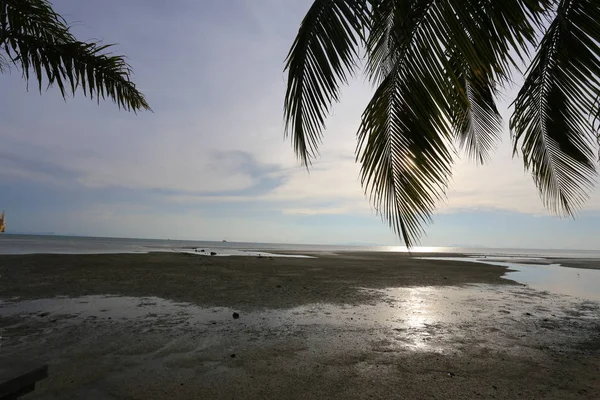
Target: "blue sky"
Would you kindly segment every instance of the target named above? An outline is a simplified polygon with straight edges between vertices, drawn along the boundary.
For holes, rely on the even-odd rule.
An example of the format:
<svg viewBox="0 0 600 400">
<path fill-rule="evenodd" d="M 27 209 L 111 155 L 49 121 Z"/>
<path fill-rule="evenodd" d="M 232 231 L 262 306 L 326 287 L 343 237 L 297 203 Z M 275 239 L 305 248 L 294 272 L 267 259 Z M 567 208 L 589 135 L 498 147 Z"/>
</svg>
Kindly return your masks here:
<svg viewBox="0 0 600 400">
<path fill-rule="evenodd" d="M 112 103 L 96 103 L 79 94 L 65 102 L 54 88 L 40 95 L 33 85 L 29 91 L 17 70 L 0 76 L 0 209 L 6 209 L 8 231 L 46 232 L 106 236 L 312 243 L 342 243 L 399 244 L 397 239 L 373 212 L 361 189 L 354 160 L 355 134 L 361 113 L 373 90 L 360 76 L 342 93 L 342 103 L 336 106 L 330 118 L 320 156 L 309 174 L 300 166 L 283 134 L 282 107 L 285 88 L 283 61 L 310 1 L 268 0 L 140 0 L 91 2 L 76 0 L 54 0 L 55 8 L 76 25 L 74 31 L 80 39 L 97 39 L 118 44 L 113 51 L 126 55 L 135 72 L 134 79 L 154 109 L 154 113 L 129 114 L 118 110 Z M 512 159 L 508 130 L 491 163 L 481 168 L 466 160 L 458 161 L 451 188 L 421 243 L 425 245 L 472 245 L 502 247 L 572 248 L 600 249 L 600 193 L 596 190 L 576 220 L 551 217 L 543 207 L 530 176 L 524 172 L 520 159 Z M 514 89 L 505 92 L 504 110 L 514 95 Z"/>
</svg>

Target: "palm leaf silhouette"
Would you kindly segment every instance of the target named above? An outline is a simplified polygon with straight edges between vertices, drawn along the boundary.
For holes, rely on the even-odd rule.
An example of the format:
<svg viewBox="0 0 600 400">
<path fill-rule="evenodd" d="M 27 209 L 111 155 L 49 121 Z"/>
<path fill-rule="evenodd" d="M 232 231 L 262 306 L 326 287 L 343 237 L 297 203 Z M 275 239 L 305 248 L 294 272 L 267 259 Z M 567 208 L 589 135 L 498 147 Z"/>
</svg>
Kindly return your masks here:
<svg viewBox="0 0 600 400">
<path fill-rule="evenodd" d="M 25 79 L 36 78 L 40 92 L 44 85 L 57 85 L 64 98 L 69 90 L 74 95 L 77 88 L 81 88 L 85 95 L 99 100 L 109 98 L 120 107 L 130 111 L 147 110 L 151 109 L 144 96 L 138 90 L 130 78 L 132 72 L 124 57 L 106 53 L 112 46 L 94 42 L 80 42 L 70 33 L 70 28 L 63 18 L 54 11 L 47 0 L 0 0 L 0 52 L 0 72 L 12 65 L 20 69 Z"/>
<path fill-rule="evenodd" d="M 365 51 L 365 73 L 377 88 L 363 115 L 358 132 L 357 160 L 361 163 L 361 181 L 376 210 L 410 248 L 417 242 L 439 199 L 444 197 L 458 145 L 478 163 L 487 162 L 502 131 L 502 121 L 496 105 L 496 95 L 512 78 L 519 65 L 531 62 L 524 85 L 515 102 L 515 110 L 510 124 L 517 153 L 520 144 L 526 168 L 531 171 L 545 203 L 551 210 L 570 215 L 581 205 L 594 178 L 593 146 L 598 135 L 593 129 L 593 118 L 598 117 L 599 81 L 600 2 L 588 0 L 316 0 L 305 17 L 287 59 L 288 84 L 284 108 L 287 133 L 291 135 L 296 154 L 306 166 L 317 154 L 326 119 L 334 102 L 339 101 L 339 89 L 356 70 L 360 52 Z M 536 37 L 542 29 L 545 34 L 538 47 Z M 531 49 L 537 50 L 532 60 Z"/>
</svg>

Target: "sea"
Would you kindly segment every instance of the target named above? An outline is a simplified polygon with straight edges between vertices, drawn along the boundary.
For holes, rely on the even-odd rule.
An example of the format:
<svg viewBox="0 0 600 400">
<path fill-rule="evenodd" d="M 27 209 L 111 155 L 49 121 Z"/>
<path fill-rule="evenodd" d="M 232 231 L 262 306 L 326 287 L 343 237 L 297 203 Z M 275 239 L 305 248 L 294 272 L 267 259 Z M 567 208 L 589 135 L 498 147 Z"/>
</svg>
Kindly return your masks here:
<svg viewBox="0 0 600 400">
<path fill-rule="evenodd" d="M 408 252 L 405 246 L 385 246 L 337 245 L 246 242 L 177 240 L 93 237 L 46 235 L 31 235 L 5 234 L 0 236 L 0 254 L 95 254 L 118 253 L 144 253 L 158 251 L 165 251 L 199 249 L 213 250 L 221 255 L 246 253 L 253 254 L 259 251 L 270 252 L 277 252 L 288 251 L 296 253 L 301 252 L 338 252 L 361 251 L 392 252 Z M 487 256 L 504 257 L 580 258 L 600 258 L 600 250 L 539 249 L 517 248 L 452 247 L 442 247 L 420 246 L 410 249 L 414 253 L 437 253 L 483 255 Z"/>
</svg>

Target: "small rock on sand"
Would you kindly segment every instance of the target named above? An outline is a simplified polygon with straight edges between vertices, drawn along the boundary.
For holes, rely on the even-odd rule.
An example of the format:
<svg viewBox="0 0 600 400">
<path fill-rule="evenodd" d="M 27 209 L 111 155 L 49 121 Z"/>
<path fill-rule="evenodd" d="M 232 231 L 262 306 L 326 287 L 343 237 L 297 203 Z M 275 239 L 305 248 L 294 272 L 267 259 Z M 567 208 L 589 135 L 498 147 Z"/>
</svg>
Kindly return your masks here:
<svg viewBox="0 0 600 400">
<path fill-rule="evenodd" d="M 234 319 L 238 319 L 240 317 L 239 313 L 235 312 L 232 314 L 232 316 Z"/>
</svg>

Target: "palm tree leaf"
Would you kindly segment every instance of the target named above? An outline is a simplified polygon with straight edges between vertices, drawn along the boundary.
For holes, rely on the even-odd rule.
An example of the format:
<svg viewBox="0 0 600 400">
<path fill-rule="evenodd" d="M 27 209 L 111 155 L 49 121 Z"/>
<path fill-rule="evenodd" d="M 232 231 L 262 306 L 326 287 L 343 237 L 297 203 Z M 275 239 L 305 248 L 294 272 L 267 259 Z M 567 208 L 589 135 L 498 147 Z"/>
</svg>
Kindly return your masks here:
<svg viewBox="0 0 600 400">
<path fill-rule="evenodd" d="M 294 43 L 287 57 L 285 70 L 289 72 L 284 109 L 284 116 L 286 123 L 286 135 L 291 134 L 294 150 L 304 165 L 309 165 L 311 158 L 316 156 L 326 118 L 334 101 L 338 101 L 340 83 L 346 83 L 349 75 L 354 71 L 361 31 L 368 22 L 369 11 L 365 0 L 316 0 L 304 18 Z"/>
<path fill-rule="evenodd" d="M 463 26 L 471 42 L 471 46 L 464 43 L 450 51 L 453 75 L 458 81 L 458 90 L 450 88 L 456 92 L 455 125 L 460 146 L 464 149 L 469 157 L 482 164 L 488 160 L 502 132 L 502 120 L 496 105 L 497 84 L 509 81 L 512 71 L 529 56 L 529 47 L 535 40 L 536 29 L 542 26 L 543 20 L 542 15 L 548 10 L 553 0 L 505 0 L 501 2 L 490 0 L 481 1 L 461 0 L 451 8 L 457 14 L 458 25 Z"/>
<path fill-rule="evenodd" d="M 400 1 L 382 2 L 372 11 L 375 19 L 367 41 L 368 57 L 367 72 L 373 81 L 382 81 L 363 115 L 356 157 L 362 162 L 361 180 L 377 211 L 402 238 L 408 247 L 412 246 L 422 233 L 422 225 L 429 222 L 437 201 L 444 196 L 451 170 L 453 151 L 450 139 L 458 136 L 481 160 L 486 157 L 499 133 L 501 125 L 494 99 L 493 71 L 503 71 L 496 63 L 491 46 L 477 46 L 473 37 L 481 35 L 484 25 L 481 21 L 477 24 L 472 23 L 473 15 L 457 12 L 449 1 L 416 0 L 409 3 Z M 463 23 L 460 18 L 470 20 Z"/>
<path fill-rule="evenodd" d="M 24 78 L 28 81 L 32 71 L 41 91 L 45 81 L 48 86 L 56 84 L 64 98 L 68 85 L 74 95 L 77 88 L 81 88 L 86 96 L 101 98 L 110 98 L 121 108 L 134 111 L 151 108 L 130 78 L 132 71 L 122 56 L 117 56 L 105 53 L 111 46 L 93 42 L 87 43 L 78 41 L 70 32 L 67 24 L 52 8 L 47 0 L 0 0 L 0 46 L 10 58 L 11 62 L 22 70 Z"/>
<path fill-rule="evenodd" d="M 382 81 L 363 116 L 359 136 L 358 157 L 362 163 L 361 180 L 376 209 L 409 247 L 421 236 L 423 224 L 428 223 L 437 201 L 444 196 L 453 160 L 452 137 L 458 137 L 466 148 L 482 161 L 486 159 L 501 131 L 501 120 L 494 102 L 495 88 L 493 73 L 506 75 L 492 44 L 479 45 L 475 38 L 491 29 L 483 23 L 483 10 L 477 23 L 472 22 L 477 14 L 457 12 L 449 1 L 417 0 L 409 3 L 397 1 L 379 3 L 380 8 L 373 10 L 375 21 L 367 41 L 368 56 L 367 72 L 373 81 Z M 505 35 L 524 42 L 528 38 L 517 37 L 509 32 Z M 519 17 L 526 22 L 526 13 L 522 12 Z"/>
<path fill-rule="evenodd" d="M 596 137 L 592 121 L 593 115 L 598 112 L 597 99 L 600 94 L 600 4 L 597 0 L 561 0 L 556 11 L 556 17 L 549 26 L 526 76 L 525 82 L 514 104 L 515 110 L 510 123 L 516 154 L 520 145 L 526 169 L 531 172 L 545 205 L 554 213 L 560 215 L 572 215 L 584 202 L 596 176 L 594 149 Z"/>
<path fill-rule="evenodd" d="M 431 68 L 432 63 L 446 72 L 446 76 L 440 76 L 436 84 L 442 87 L 447 100 L 446 111 L 455 123 L 456 136 L 468 155 L 482 163 L 487 160 L 501 133 L 502 122 L 495 104 L 496 82 L 508 79 L 515 64 L 524 57 L 523 49 L 535 39 L 535 30 L 531 23 L 540 23 L 538 13 L 546 7 L 549 0 L 506 0 L 500 4 L 493 0 L 466 0 L 444 1 L 416 0 L 411 2 L 390 0 L 373 2 L 371 29 L 367 41 L 368 60 L 366 71 L 371 80 L 377 83 L 385 78 L 395 63 L 405 58 L 411 50 L 411 40 L 427 40 L 432 62 L 424 67 Z"/>
<path fill-rule="evenodd" d="M 406 2 L 392 1 L 372 1 L 371 21 L 369 33 L 366 43 L 367 52 L 368 56 L 366 66 L 366 71 L 368 75 L 373 82 L 379 83 L 388 76 L 395 64 L 396 60 L 394 56 L 398 51 L 395 32 L 397 29 L 396 27 L 400 22 L 398 17 L 406 14 Z"/>
<path fill-rule="evenodd" d="M 543 17 L 555 0 L 456 0 L 449 2 L 453 4 L 447 12 L 456 14 L 456 19 L 447 18 L 449 29 L 445 34 L 452 35 L 462 26 L 471 43 L 466 42 L 464 36 L 454 44 L 461 53 L 475 76 L 483 76 L 485 80 L 490 80 L 494 82 L 506 82 L 515 68 L 521 63 L 528 60 L 530 46 L 535 43 L 537 31 L 545 21 Z"/>
<path fill-rule="evenodd" d="M 451 173 L 452 157 L 449 145 L 449 137 L 440 133 L 440 119 L 439 108 L 433 97 L 427 95 L 427 85 L 422 82 L 425 77 L 405 72 L 398 64 L 381 83 L 363 114 L 361 126 L 358 133 L 359 144 L 357 150 L 357 157 L 361 163 L 361 181 L 375 208 L 394 231 L 400 235 L 409 249 L 422 234 L 422 225 L 429 222 L 437 201 L 444 195 L 448 179 Z"/>
<path fill-rule="evenodd" d="M 454 120 L 455 134 L 459 144 L 468 156 L 480 164 L 487 162 L 499 139 L 502 131 L 502 118 L 498 111 L 495 100 L 496 93 L 492 77 L 483 75 L 479 77 L 464 64 L 459 56 L 455 55 L 450 57 L 450 64 L 457 79 L 454 95 L 450 97 L 451 104 L 450 108 L 454 111 Z"/>
</svg>

